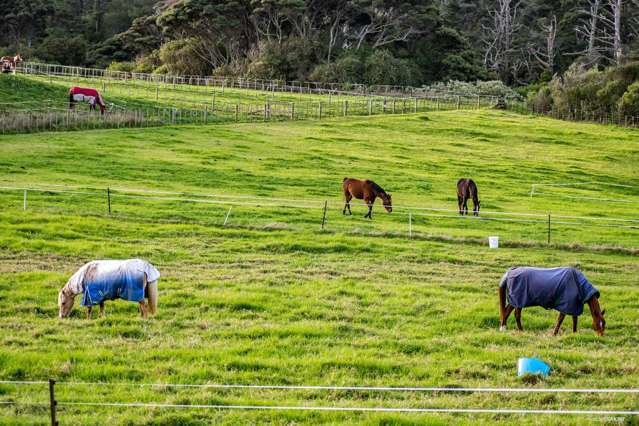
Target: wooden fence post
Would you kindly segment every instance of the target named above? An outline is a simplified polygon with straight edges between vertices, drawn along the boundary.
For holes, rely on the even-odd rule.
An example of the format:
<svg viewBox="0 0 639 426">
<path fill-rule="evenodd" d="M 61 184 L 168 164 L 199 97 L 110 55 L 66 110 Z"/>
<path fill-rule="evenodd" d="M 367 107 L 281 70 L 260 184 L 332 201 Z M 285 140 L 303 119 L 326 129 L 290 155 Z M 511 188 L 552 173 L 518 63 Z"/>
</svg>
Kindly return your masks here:
<svg viewBox="0 0 639 426">
<path fill-rule="evenodd" d="M 111 201 L 110 192 L 110 188 L 107 188 L 107 193 L 108 211 L 109 215 L 111 215 Z"/>
<path fill-rule="evenodd" d="M 412 214 L 413 213 L 409 212 L 409 219 L 408 228 L 409 238 L 412 239 Z"/>
<path fill-rule="evenodd" d="M 343 115 L 345 118 L 348 114 L 348 100 L 344 100 L 343 109 Z"/>
<path fill-rule="evenodd" d="M 296 103 L 292 102 L 290 104 L 290 119 L 293 120 L 294 120 L 295 116 L 295 104 Z"/>
<path fill-rule="evenodd" d="M 235 121 L 239 121 L 239 104 L 235 104 Z"/>
<path fill-rule="evenodd" d="M 547 243 L 550 244 L 551 240 L 551 214 L 549 211 L 548 215 L 548 219 L 547 236 Z"/>
<path fill-rule="evenodd" d="M 319 101 L 318 108 L 318 119 L 321 120 L 322 118 L 322 103 L 323 102 Z"/>
<path fill-rule="evenodd" d="M 322 221 L 321 228 L 323 231 L 325 224 L 327 208 L 327 201 L 325 201 L 323 212 L 323 216 Z"/>
</svg>

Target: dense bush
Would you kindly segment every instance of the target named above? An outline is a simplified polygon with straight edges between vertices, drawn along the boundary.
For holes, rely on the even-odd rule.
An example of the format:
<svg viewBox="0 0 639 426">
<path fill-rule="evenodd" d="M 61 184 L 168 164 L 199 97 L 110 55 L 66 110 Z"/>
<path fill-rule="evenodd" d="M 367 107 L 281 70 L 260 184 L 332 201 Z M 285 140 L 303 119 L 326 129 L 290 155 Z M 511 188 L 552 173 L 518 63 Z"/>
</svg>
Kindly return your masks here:
<svg viewBox="0 0 639 426">
<path fill-rule="evenodd" d="M 629 86 L 627 90 L 621 98 L 619 102 L 619 108 L 621 113 L 628 116 L 639 116 L 639 81 L 638 81 Z"/>
<path fill-rule="evenodd" d="M 110 63 L 110 64 L 107 68 L 107 70 L 111 71 L 115 71 L 130 72 L 134 71 L 136 65 L 135 62 L 129 61 L 124 61 L 120 62 L 118 61 L 114 61 Z"/>
<path fill-rule="evenodd" d="M 492 80 L 490 81 L 478 81 L 474 82 L 452 81 L 436 83 L 428 86 L 422 86 L 425 90 L 437 92 L 447 92 L 461 95 L 474 96 L 482 95 L 485 96 L 493 96 L 511 98 L 521 98 L 519 94 L 499 80 Z"/>
<path fill-rule="evenodd" d="M 254 59 L 250 60 L 246 70 L 246 77 L 255 78 L 289 80 L 295 80 L 301 75 L 307 75 L 314 61 L 313 57 L 314 53 L 311 45 L 295 38 L 290 38 L 280 43 L 267 43 L 261 47 Z"/>
<path fill-rule="evenodd" d="M 536 101 L 550 97 L 553 110 L 560 114 L 581 113 L 607 114 L 620 112 L 627 114 L 634 110 L 634 83 L 639 80 L 639 63 L 635 62 L 619 67 L 610 68 L 602 70 L 594 69 L 588 69 L 578 63 L 573 64 L 563 76 L 554 78 L 549 84 L 548 89 L 543 87 L 529 100 Z"/>
<path fill-rule="evenodd" d="M 210 74 L 211 69 L 211 65 L 205 62 L 198 54 L 198 45 L 201 41 L 194 38 L 184 38 L 165 43 L 159 50 L 159 58 L 166 67 L 170 74 L 181 75 L 205 75 Z"/>
<path fill-rule="evenodd" d="M 412 61 L 395 57 L 388 50 L 377 50 L 356 54 L 347 54 L 330 63 L 326 63 L 316 66 L 309 78 L 313 81 L 324 83 L 332 82 L 347 83 L 359 83 L 371 85 L 405 85 L 412 86 L 418 84 L 422 77 L 418 66 Z"/>
</svg>

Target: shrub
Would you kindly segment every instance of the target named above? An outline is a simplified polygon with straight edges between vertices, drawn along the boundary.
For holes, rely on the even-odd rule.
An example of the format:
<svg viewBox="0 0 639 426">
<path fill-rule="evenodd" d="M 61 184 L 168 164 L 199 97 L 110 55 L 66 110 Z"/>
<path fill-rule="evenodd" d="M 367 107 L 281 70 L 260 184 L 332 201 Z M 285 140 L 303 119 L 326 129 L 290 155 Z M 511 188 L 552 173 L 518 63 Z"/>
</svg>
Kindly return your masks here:
<svg viewBox="0 0 639 426">
<path fill-rule="evenodd" d="M 553 106 L 553 99 L 551 89 L 548 85 L 544 85 L 539 88 L 537 92 L 529 92 L 527 98 L 527 103 L 530 108 L 537 112 L 548 112 L 552 110 Z"/>
<path fill-rule="evenodd" d="M 624 94 L 619 101 L 618 106 L 620 111 L 623 115 L 630 116 L 639 116 L 639 79 L 638 81 L 629 86 L 627 90 Z"/>
<path fill-rule="evenodd" d="M 211 70 L 211 66 L 202 59 L 197 53 L 197 44 L 202 42 L 195 38 L 187 38 L 167 42 L 159 49 L 159 57 L 163 65 L 166 65 L 168 72 L 177 75 L 208 75 Z"/>
<path fill-rule="evenodd" d="M 327 63 L 316 66 L 312 73 L 310 74 L 309 79 L 323 83 L 333 82 L 346 83 L 365 83 L 363 76 L 364 76 L 364 65 L 360 58 L 354 55 L 348 55 L 342 57 L 331 63 Z"/>
<path fill-rule="evenodd" d="M 466 96 L 479 96 L 477 95 L 513 98 L 522 98 L 519 94 L 499 80 L 493 80 L 489 81 L 481 81 L 471 82 L 455 81 L 441 82 L 422 87 L 428 91 L 453 93 Z"/>
<path fill-rule="evenodd" d="M 295 80 L 301 75 L 307 75 L 313 61 L 313 50 L 311 45 L 299 39 L 294 38 L 290 38 L 281 43 L 267 43 L 262 46 L 259 52 L 253 60 L 247 65 L 246 76 L 254 78 L 274 79 L 289 80 Z"/>
<path fill-rule="evenodd" d="M 114 61 L 110 63 L 110 64 L 107 68 L 108 71 L 112 71 L 131 72 L 133 71 L 136 65 L 136 63 L 131 61 L 124 61 L 122 62 Z"/>
</svg>

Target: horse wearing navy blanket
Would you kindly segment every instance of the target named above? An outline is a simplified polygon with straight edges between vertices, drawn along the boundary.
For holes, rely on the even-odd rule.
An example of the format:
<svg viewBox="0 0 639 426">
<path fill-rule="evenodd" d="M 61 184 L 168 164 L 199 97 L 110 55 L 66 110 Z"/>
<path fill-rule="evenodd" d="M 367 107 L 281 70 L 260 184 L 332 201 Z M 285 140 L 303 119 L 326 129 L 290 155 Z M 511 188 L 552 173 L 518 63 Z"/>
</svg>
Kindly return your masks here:
<svg viewBox="0 0 639 426">
<path fill-rule="evenodd" d="M 588 303 L 593 321 L 592 327 L 599 336 L 603 336 L 605 328 L 604 309 L 602 312 L 598 300 L 601 294 L 585 277 L 581 271 L 572 267 L 546 268 L 520 267 L 509 269 L 503 276 L 499 286 L 500 314 L 500 330 L 504 332 L 509 314 L 514 310 L 518 330 L 523 331 L 521 323 L 521 308 L 532 306 L 540 306 L 546 309 L 554 309 L 560 312 L 553 334 L 557 335 L 566 315 L 571 315 L 573 320 L 573 332 L 577 332 L 577 324 L 578 316 L 582 314 L 584 304 Z"/>
<path fill-rule="evenodd" d="M 70 313 L 76 296 L 82 294 L 81 305 L 88 307 L 87 318 L 91 317 L 92 306 L 100 305 L 100 316 L 104 316 L 104 301 L 109 300 L 122 299 L 139 303 L 139 309 L 143 318 L 147 317 L 147 308 L 144 298 L 148 298 L 150 313 L 155 314 L 157 309 L 158 293 L 157 281 L 161 275 L 154 266 L 147 262 L 139 259 L 130 259 L 128 260 L 106 260 L 92 261 L 84 265 L 72 276 L 61 290 L 58 297 L 59 313 L 60 318 L 67 317 Z"/>
</svg>

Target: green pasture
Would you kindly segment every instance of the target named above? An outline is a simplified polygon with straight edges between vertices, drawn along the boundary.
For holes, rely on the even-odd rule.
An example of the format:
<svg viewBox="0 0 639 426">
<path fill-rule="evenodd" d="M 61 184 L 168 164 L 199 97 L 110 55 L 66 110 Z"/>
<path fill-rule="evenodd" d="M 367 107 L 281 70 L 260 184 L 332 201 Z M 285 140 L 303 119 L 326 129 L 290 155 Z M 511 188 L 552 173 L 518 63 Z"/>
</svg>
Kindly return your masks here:
<svg viewBox="0 0 639 426">
<path fill-rule="evenodd" d="M 518 394 L 186 389 L 134 386 L 140 383 L 204 383 L 393 386 L 636 388 L 638 377 L 639 278 L 637 212 L 639 200 L 639 131 L 483 110 L 436 112 L 302 122 L 172 127 L 0 136 L 0 261 L 0 380 L 45 380 L 52 377 L 62 382 L 106 382 L 112 385 L 57 385 L 60 424 L 378 424 L 637 424 L 637 416 L 419 414 L 95 407 L 64 405 L 70 402 L 147 402 L 189 404 L 444 408 L 483 408 L 639 410 L 637 394 Z M 569 332 L 569 321 L 557 338 L 550 335 L 557 313 L 533 308 L 523 311 L 524 332 L 498 332 L 497 284 L 505 269 L 517 265 L 578 265 L 599 290 L 608 325 L 604 338 L 594 336 L 587 307 L 576 335 Z M 144 257 L 161 270 L 159 315 L 147 321 L 139 320 L 135 304 L 120 301 L 107 304 L 107 318 L 88 320 L 77 305 L 70 320 L 57 320 L 56 294 L 71 274 L 88 259 Z M 47 386 L 0 385 L 0 400 L 17 402 L 0 406 L 0 424 L 47 424 Z M 372 179 L 393 195 L 394 211 L 388 215 L 377 202 L 371 221 L 365 219 L 362 201 L 353 201 L 353 216 L 342 216 L 341 183 L 345 176 Z M 478 184 L 482 206 L 479 218 L 458 218 L 454 185 L 459 177 L 472 177 Z M 537 382 L 524 382 L 515 376 L 518 357 L 537 356 L 551 364 L 552 375 Z M 537 187 L 531 197 L 531 184 L 568 182 L 573 186 Z M 487 248 L 488 235 L 500 236 L 500 249 Z M 551 244 L 547 243 L 547 214 L 551 214 Z M 108 213 L 107 187 L 112 211 Z"/>
<path fill-rule="evenodd" d="M 35 111 L 47 108 L 68 109 L 68 89 L 73 86 L 92 87 L 100 91 L 111 110 L 143 110 L 148 112 L 164 108 L 203 112 L 206 108 L 210 116 L 207 121 L 235 121 L 237 107 L 241 121 L 264 119 L 264 111 L 268 110 L 268 120 L 287 119 L 292 116 L 298 119 L 336 117 L 351 115 L 395 114 L 429 110 L 470 109 L 492 105 L 493 101 L 489 98 L 473 99 L 442 96 L 437 99 L 398 98 L 378 96 L 363 96 L 336 93 L 316 94 L 206 86 L 149 82 L 137 80 L 122 80 L 73 76 L 17 74 L 4 76 L 0 80 L 0 94 L 3 98 L 0 111 Z M 181 123 L 200 122 L 193 117 L 179 117 Z M 82 105 L 78 108 L 87 108 Z"/>
</svg>

